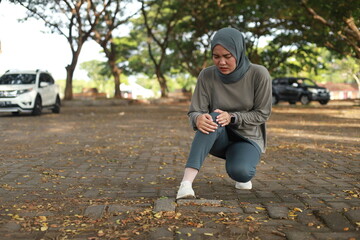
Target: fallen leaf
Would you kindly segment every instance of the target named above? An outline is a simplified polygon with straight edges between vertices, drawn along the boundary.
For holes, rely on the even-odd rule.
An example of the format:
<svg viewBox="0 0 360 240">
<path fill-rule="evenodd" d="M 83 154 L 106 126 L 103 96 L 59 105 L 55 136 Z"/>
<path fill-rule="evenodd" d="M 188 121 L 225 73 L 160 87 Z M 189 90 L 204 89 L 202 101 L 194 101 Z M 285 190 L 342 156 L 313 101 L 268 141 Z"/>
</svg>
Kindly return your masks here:
<svg viewBox="0 0 360 240">
<path fill-rule="evenodd" d="M 47 221 L 47 217 L 45 216 L 38 216 L 38 218 L 37 216 L 38 220 L 43 222 Z"/>
<path fill-rule="evenodd" d="M 158 212 L 154 214 L 154 217 L 157 218 L 161 218 L 162 216 L 162 212 Z"/>
<path fill-rule="evenodd" d="M 279 236 L 286 237 L 286 234 L 282 233 L 283 232 L 275 231 L 273 229 L 272 234 Z"/>
<path fill-rule="evenodd" d="M 296 212 L 303 212 L 303 210 L 299 208 L 294 207 L 296 208 L 292 209 Z"/>
<path fill-rule="evenodd" d="M 104 231 L 103 230 L 99 230 L 97 234 L 100 238 L 101 237 L 105 235 Z"/>
<path fill-rule="evenodd" d="M 47 231 L 48 230 L 48 226 L 43 226 L 39 229 L 42 231 Z"/>
<path fill-rule="evenodd" d="M 255 220 L 255 218 L 251 216 L 248 216 L 245 220 L 246 222 L 250 222 Z"/>
<path fill-rule="evenodd" d="M 266 210 L 266 208 L 260 207 L 256 207 L 257 210 Z"/>
<path fill-rule="evenodd" d="M 25 219 L 21 217 L 17 214 L 15 215 L 13 215 L 12 218 L 19 221 L 23 221 Z"/>
</svg>

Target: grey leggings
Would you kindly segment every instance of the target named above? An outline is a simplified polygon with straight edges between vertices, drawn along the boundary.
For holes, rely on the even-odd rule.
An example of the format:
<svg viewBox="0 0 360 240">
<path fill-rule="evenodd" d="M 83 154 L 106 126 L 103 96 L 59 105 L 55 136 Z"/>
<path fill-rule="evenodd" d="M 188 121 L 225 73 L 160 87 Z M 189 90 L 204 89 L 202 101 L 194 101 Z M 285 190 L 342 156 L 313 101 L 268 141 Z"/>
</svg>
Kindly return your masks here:
<svg viewBox="0 0 360 240">
<path fill-rule="evenodd" d="M 209 134 L 205 134 L 199 131 L 197 131 L 193 140 L 186 166 L 187 167 L 199 170 L 201 167 L 206 157 L 209 153 L 215 156 L 226 160 L 226 170 L 230 178 L 238 182 L 246 182 L 252 179 L 256 172 L 256 167 L 260 159 L 261 153 L 259 146 L 254 142 L 238 135 L 233 132 L 228 126 L 224 127 L 218 126 L 217 130 Z M 215 123 L 216 116 L 220 113 L 210 113 Z"/>
</svg>

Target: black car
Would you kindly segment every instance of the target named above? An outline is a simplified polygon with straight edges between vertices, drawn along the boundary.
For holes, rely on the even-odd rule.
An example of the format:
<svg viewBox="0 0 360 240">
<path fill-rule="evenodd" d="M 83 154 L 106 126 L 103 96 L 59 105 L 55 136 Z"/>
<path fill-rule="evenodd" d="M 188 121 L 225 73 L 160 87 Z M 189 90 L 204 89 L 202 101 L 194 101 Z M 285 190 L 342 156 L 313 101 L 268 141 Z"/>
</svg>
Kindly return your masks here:
<svg viewBox="0 0 360 240">
<path fill-rule="evenodd" d="M 306 78 L 286 77 L 281 78 L 277 78 L 273 79 L 272 83 L 273 99 L 273 105 L 277 104 L 280 101 L 287 101 L 291 104 L 295 104 L 299 101 L 304 105 L 308 104 L 312 101 L 319 101 L 320 104 L 324 105 L 328 103 L 330 99 L 330 95 L 329 90 L 323 87 L 319 87 L 315 82 L 310 79 Z"/>
</svg>

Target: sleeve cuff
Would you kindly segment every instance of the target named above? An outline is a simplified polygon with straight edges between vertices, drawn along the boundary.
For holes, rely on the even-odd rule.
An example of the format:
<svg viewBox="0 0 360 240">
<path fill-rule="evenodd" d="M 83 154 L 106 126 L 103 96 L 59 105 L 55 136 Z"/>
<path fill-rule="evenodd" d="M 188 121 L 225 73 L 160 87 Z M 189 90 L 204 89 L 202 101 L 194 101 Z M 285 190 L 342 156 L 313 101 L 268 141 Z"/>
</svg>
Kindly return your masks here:
<svg viewBox="0 0 360 240">
<path fill-rule="evenodd" d="M 236 114 L 232 113 L 230 114 L 231 118 L 231 122 L 229 123 L 233 124 L 236 124 L 238 121 L 238 116 Z"/>
</svg>

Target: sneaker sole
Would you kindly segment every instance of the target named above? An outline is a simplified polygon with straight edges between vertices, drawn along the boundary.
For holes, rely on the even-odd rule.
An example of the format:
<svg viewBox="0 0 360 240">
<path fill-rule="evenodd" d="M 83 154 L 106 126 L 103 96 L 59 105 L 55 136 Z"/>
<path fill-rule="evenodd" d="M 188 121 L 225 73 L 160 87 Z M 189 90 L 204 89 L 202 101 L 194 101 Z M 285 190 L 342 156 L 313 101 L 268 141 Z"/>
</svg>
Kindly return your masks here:
<svg viewBox="0 0 360 240">
<path fill-rule="evenodd" d="M 253 188 L 241 188 L 235 187 L 235 189 L 242 190 L 251 190 Z"/>
<path fill-rule="evenodd" d="M 187 195 L 181 196 L 176 198 L 176 200 L 183 199 L 192 199 L 196 198 L 195 195 L 189 194 Z"/>
</svg>

